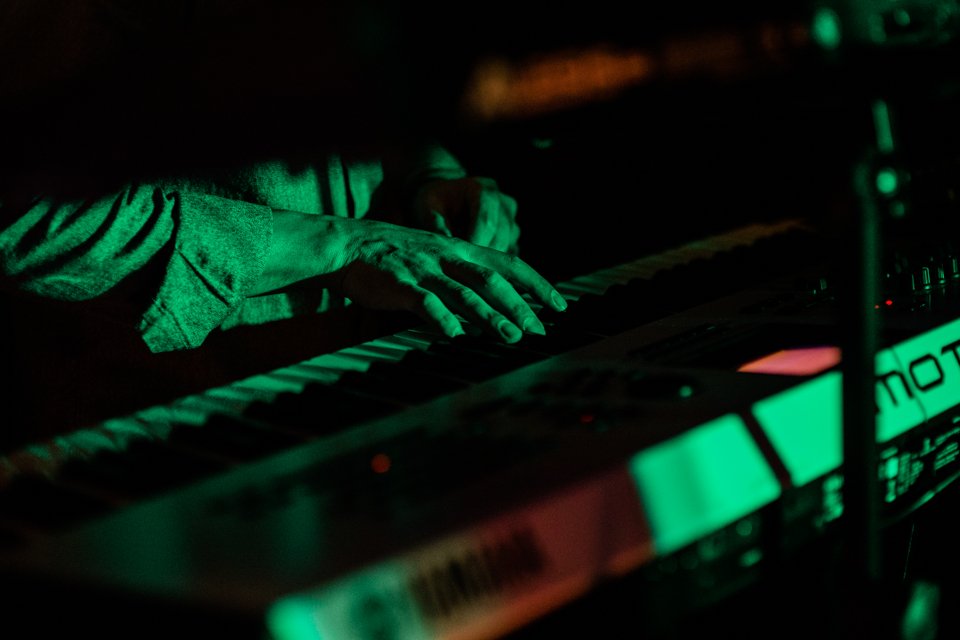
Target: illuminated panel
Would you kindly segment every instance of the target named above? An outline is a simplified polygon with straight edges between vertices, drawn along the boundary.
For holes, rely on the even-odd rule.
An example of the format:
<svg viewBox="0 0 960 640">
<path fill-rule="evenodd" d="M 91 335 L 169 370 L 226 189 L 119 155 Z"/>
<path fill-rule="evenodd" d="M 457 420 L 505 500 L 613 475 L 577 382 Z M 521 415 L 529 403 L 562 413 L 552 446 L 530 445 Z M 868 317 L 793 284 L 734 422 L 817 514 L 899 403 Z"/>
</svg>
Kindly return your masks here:
<svg viewBox="0 0 960 640">
<path fill-rule="evenodd" d="M 753 412 L 790 474 L 793 485 L 801 486 L 830 471 L 837 469 L 842 461 L 842 376 L 837 371 L 828 373 L 755 403 Z M 924 422 L 925 414 L 915 396 L 905 385 L 906 377 L 892 349 L 878 352 L 876 359 L 877 436 L 879 442 L 884 442 Z"/>
<path fill-rule="evenodd" d="M 878 413 L 877 418 L 877 440 L 883 443 L 925 422 L 926 414 L 915 394 L 912 394 L 907 384 L 902 365 L 892 349 L 879 352 L 876 359 L 877 373 L 876 392 Z"/>
<path fill-rule="evenodd" d="M 650 528 L 656 552 L 660 555 L 674 551 L 753 512 L 776 499 L 780 493 L 779 483 L 741 419 L 732 414 L 704 424 L 693 430 L 637 454 L 630 460 L 630 470 L 637 487 Z"/>
<path fill-rule="evenodd" d="M 892 349 L 899 363 L 900 369 L 913 397 L 922 405 L 929 419 L 955 407 L 960 401 L 960 320 L 955 320 L 949 323 L 899 344 Z"/>
<path fill-rule="evenodd" d="M 753 406 L 753 412 L 789 472 L 794 485 L 801 486 L 838 467 L 842 459 L 841 406 L 841 375 L 837 372 L 831 372 L 758 402 Z"/>
<path fill-rule="evenodd" d="M 739 372 L 800 376 L 820 373 L 834 366 L 840 362 L 840 349 L 833 346 L 817 346 L 819 347 L 798 348 L 781 350 L 745 364 L 738 368 Z"/>
</svg>

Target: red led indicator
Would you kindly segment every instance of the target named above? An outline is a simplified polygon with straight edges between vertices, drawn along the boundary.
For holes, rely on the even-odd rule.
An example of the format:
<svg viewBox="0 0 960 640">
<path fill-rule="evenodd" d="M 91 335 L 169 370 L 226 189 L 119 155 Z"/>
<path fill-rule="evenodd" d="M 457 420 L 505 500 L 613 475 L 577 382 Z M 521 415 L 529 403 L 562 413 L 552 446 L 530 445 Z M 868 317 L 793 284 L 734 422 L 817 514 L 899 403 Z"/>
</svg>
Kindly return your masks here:
<svg viewBox="0 0 960 640">
<path fill-rule="evenodd" d="M 586 425 L 592 424 L 595 420 L 595 416 L 592 414 L 581 414 L 579 419 L 581 424 Z"/>
<path fill-rule="evenodd" d="M 892 299 L 889 299 L 885 300 L 885 305 L 889 307 L 890 305 L 891 307 L 894 303 Z"/>
<path fill-rule="evenodd" d="M 370 463 L 372 469 L 375 473 L 382 474 L 388 472 L 391 467 L 391 460 L 389 456 L 382 453 L 380 453 L 373 456 Z"/>
</svg>

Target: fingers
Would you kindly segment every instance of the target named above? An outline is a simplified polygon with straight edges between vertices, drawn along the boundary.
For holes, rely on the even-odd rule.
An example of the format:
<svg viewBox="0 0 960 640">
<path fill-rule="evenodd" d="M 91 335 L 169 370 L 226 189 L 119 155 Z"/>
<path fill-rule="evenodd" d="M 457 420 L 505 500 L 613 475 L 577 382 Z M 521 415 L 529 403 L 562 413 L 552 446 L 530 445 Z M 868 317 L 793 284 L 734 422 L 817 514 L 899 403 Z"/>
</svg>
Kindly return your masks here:
<svg viewBox="0 0 960 640">
<path fill-rule="evenodd" d="M 559 311 L 565 311 L 567 302 L 546 279 L 519 258 L 485 248 L 472 247 L 470 259 L 443 261 L 444 274 L 450 279 L 442 281 L 442 292 L 438 292 L 439 297 L 456 311 L 485 330 L 510 342 L 519 340 L 523 332 L 545 335 L 544 326 L 520 291 L 526 292 L 547 307 Z M 508 321 L 513 327 L 504 325 L 502 321 Z"/>
<path fill-rule="evenodd" d="M 424 222 L 424 228 L 427 230 L 436 232 L 447 237 L 453 237 L 453 234 L 447 224 L 445 217 L 438 211 L 432 209 L 427 212 L 426 219 Z"/>
<path fill-rule="evenodd" d="M 415 313 L 441 333 L 451 338 L 465 334 L 464 330 L 459 320 L 436 294 L 420 286 L 411 285 L 408 292 L 409 310 Z"/>
<path fill-rule="evenodd" d="M 469 245 L 456 239 L 454 247 L 470 247 L 480 253 L 479 260 L 495 261 L 502 255 L 501 265 L 512 265 L 509 273 L 503 274 L 496 269 L 470 260 L 449 256 L 439 262 L 437 271 L 420 272 L 420 276 L 414 276 L 415 269 L 399 283 L 404 307 L 414 312 L 446 336 L 453 337 L 464 334 L 457 313 L 473 326 L 497 339 L 507 343 L 516 343 L 526 333 L 545 335 L 545 328 L 528 301 L 520 293 L 510 279 L 525 283 L 524 289 L 541 298 L 545 305 L 560 310 L 566 306 L 563 299 L 544 278 L 523 263 L 499 252 Z"/>
<path fill-rule="evenodd" d="M 520 229 L 516 222 L 517 202 L 513 197 L 501 192 L 493 179 L 482 177 L 472 177 L 453 180 L 437 180 L 424 185 L 419 192 L 414 203 L 414 218 L 416 226 L 449 237 L 459 237 L 479 246 L 487 247 L 509 253 L 516 253 Z"/>
<path fill-rule="evenodd" d="M 466 238 L 474 244 L 507 252 L 515 246 L 519 235 L 519 228 L 516 222 L 517 203 L 514 198 L 499 191 L 497 185 L 493 180 L 477 178 L 474 184 L 476 188 L 471 205 L 473 210 L 471 218 L 472 227 L 468 231 Z"/>
<path fill-rule="evenodd" d="M 536 301 L 549 308 L 561 311 L 566 307 L 565 301 L 547 280 L 519 258 L 500 251 L 475 245 L 463 240 L 388 224 L 368 223 L 357 229 L 358 240 L 339 281 L 340 292 L 356 303 L 371 308 L 389 310 L 405 309 L 415 313 L 446 336 L 454 337 L 465 332 L 458 315 L 474 326 L 508 343 L 519 341 L 524 333 L 545 334 L 544 327 L 534 311 Z"/>
<path fill-rule="evenodd" d="M 503 252 L 515 254 L 517 250 L 520 233 L 520 227 L 516 222 L 517 204 L 516 200 L 507 194 L 498 193 L 500 211 L 497 223 L 497 230 L 493 239 L 488 246 Z"/>
<path fill-rule="evenodd" d="M 496 337 L 510 343 L 520 340 L 524 332 L 545 336 L 545 328 L 528 303 L 504 277 L 492 269 L 464 261 L 457 261 L 446 265 L 445 271 L 450 277 L 438 281 L 437 294 L 447 305 L 470 321 Z"/>
<path fill-rule="evenodd" d="M 478 253 L 483 253 L 479 261 L 493 269 L 504 277 L 510 284 L 524 292 L 528 293 L 545 306 L 560 312 L 566 310 L 567 304 L 562 295 L 541 275 L 520 258 L 502 252 L 485 250 L 478 248 Z"/>
</svg>

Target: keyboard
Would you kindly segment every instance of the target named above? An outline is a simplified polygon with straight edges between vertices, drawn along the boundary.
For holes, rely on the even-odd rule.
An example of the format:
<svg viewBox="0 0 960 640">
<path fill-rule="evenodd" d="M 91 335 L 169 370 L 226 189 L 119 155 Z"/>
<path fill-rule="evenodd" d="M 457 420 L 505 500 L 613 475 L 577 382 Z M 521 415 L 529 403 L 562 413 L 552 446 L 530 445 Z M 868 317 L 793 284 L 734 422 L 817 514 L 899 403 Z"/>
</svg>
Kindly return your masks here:
<svg viewBox="0 0 960 640">
<path fill-rule="evenodd" d="M 234 625 L 238 634 L 284 640 L 301 637 L 493 638 L 513 633 L 614 579 L 636 575 L 687 605 L 761 574 L 771 556 L 826 532 L 842 515 L 839 437 L 839 373 L 829 359 L 812 370 L 809 357 L 788 374 L 750 373 L 744 367 L 781 352 L 835 353 L 840 338 L 830 287 L 815 259 L 818 238 L 799 220 L 745 227 L 559 284 L 571 307 L 564 314 L 543 313 L 548 333 L 505 346 L 477 337 L 448 339 L 420 328 L 406 330 L 115 419 L 6 456 L 0 493 L 0 568 L 24 587 L 23 600 L 43 596 L 94 624 L 108 599 L 160 623 Z M 950 359 L 960 328 L 947 312 L 918 314 L 919 297 L 910 296 L 909 309 L 879 307 L 890 326 L 878 362 L 885 519 L 899 518 L 955 478 L 959 428 L 954 427 L 958 359 Z M 111 607 L 118 634 L 131 621 Z M 770 531 L 791 532 L 771 542 Z"/>
</svg>

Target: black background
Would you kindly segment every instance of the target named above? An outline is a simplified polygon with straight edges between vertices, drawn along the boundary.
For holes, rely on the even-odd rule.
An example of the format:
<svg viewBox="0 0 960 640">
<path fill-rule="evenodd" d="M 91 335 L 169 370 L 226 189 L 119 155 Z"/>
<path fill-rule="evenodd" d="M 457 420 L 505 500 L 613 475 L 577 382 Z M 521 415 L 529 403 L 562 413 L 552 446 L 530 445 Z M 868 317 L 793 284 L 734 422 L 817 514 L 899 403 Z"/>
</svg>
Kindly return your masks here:
<svg viewBox="0 0 960 640">
<path fill-rule="evenodd" d="M 458 107 L 475 65 L 493 55 L 519 64 L 535 55 L 606 45 L 645 51 L 711 33 L 740 34 L 758 24 L 809 20 L 809 5 L 799 2 L 674 3 L 564 2 L 536 4 L 496 0 L 479 4 L 367 1 L 325 3 L 286 1 L 77 2 L 39 1 L 0 29 L 0 111 L 2 180 L 13 186 L 25 176 L 51 176 L 63 188 L 102 188 L 139 177 L 191 172 L 273 157 L 310 158 L 330 148 L 376 149 L 430 136 L 447 144 L 474 174 L 491 176 L 520 203 L 521 256 L 550 279 L 560 281 L 753 221 L 803 215 L 829 225 L 848 213 L 849 171 L 871 137 L 870 102 L 878 95 L 889 96 L 906 154 L 921 161 L 952 162 L 958 136 L 952 50 L 843 52 L 831 56 L 809 47 L 770 66 L 745 63 L 737 75 L 664 77 L 610 97 L 527 117 L 487 122 L 465 121 Z M 216 336 L 196 352 L 151 356 L 136 339 L 70 306 L 19 306 L 5 317 L 8 370 L 19 373 L 7 388 L 15 421 L 29 427 L 37 410 L 46 430 L 65 429 L 294 362 L 344 344 L 298 321 L 258 332 Z M 90 7 L 94 35 L 66 17 L 78 7 Z M 30 436 L 29 428 L 5 434 L 12 443 Z M 386 331 L 397 319 L 389 316 L 380 326 Z"/>
</svg>

